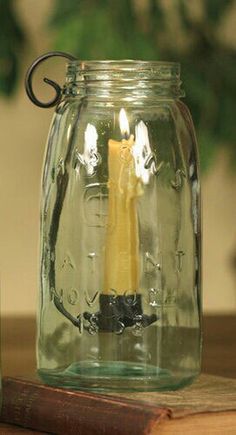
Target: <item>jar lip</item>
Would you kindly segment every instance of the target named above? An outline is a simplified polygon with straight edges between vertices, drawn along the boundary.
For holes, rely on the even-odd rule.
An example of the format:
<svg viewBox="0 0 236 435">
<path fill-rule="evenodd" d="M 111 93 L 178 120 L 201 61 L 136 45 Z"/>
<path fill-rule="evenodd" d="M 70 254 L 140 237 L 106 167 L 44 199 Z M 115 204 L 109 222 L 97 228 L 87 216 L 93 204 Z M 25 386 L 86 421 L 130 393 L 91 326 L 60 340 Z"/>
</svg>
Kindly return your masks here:
<svg viewBox="0 0 236 435">
<path fill-rule="evenodd" d="M 126 59 L 122 60 L 97 60 L 81 61 L 76 59 L 68 62 L 67 67 L 67 83 L 85 82 L 87 91 L 92 88 L 94 89 L 101 86 L 101 82 L 105 93 L 111 92 L 111 89 L 121 91 L 125 94 L 129 94 L 137 89 L 147 89 L 151 87 L 155 87 L 155 92 L 160 96 L 171 96 L 177 98 L 185 95 L 181 89 L 180 70 L 180 64 L 176 62 L 162 61 L 147 61 Z"/>
<path fill-rule="evenodd" d="M 81 60 L 77 59 L 75 60 L 71 60 L 68 62 L 68 66 L 80 66 L 81 69 L 97 70 L 101 70 L 109 68 L 110 69 L 116 68 L 125 69 L 133 68 L 135 67 L 141 69 L 146 69 L 162 67 L 166 67 L 175 68 L 180 70 L 180 62 L 168 61 L 145 60 L 135 59 L 127 59 L 115 60 L 111 59 L 99 60 Z"/>
<path fill-rule="evenodd" d="M 126 59 L 121 60 L 93 60 L 89 61 L 79 60 L 73 60 L 68 62 L 67 67 L 67 72 L 68 76 L 78 74 L 78 77 L 82 77 L 87 81 L 102 81 L 107 80 L 116 82 L 122 80 L 128 82 L 137 80 L 150 81 L 161 81 L 168 82 L 172 81 L 176 83 L 180 81 L 180 63 L 165 61 L 149 61 Z"/>
</svg>

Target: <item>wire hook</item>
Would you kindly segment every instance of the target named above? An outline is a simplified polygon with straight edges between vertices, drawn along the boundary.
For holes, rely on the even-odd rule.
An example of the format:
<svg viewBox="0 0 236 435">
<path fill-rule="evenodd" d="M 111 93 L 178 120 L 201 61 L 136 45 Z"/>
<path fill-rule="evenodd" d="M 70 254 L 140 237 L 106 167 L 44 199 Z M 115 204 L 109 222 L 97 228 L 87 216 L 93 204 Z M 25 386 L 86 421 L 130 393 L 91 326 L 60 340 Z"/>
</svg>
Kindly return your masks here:
<svg viewBox="0 0 236 435">
<path fill-rule="evenodd" d="M 49 108 L 55 106 L 59 102 L 61 98 L 62 90 L 59 84 L 45 77 L 43 80 L 55 89 L 56 93 L 55 97 L 47 103 L 41 102 L 35 95 L 33 88 L 32 82 L 34 73 L 37 66 L 44 61 L 51 57 L 57 56 L 66 58 L 72 61 L 77 59 L 70 54 L 64 52 L 54 51 L 53 52 L 49 52 L 36 58 L 32 64 L 27 71 L 25 78 L 25 86 L 26 92 L 30 100 L 36 105 L 42 108 Z"/>
</svg>

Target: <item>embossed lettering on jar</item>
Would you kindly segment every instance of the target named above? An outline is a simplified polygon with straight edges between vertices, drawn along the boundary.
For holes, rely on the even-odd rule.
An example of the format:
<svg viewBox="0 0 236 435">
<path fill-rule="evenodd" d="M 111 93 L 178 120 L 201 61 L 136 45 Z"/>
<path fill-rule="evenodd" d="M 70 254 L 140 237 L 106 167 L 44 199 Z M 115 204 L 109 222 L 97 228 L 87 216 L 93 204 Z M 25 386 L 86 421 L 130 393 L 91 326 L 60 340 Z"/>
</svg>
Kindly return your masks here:
<svg viewBox="0 0 236 435">
<path fill-rule="evenodd" d="M 41 225 L 41 300 L 38 328 L 38 372 L 45 383 L 81 389 L 114 390 L 152 390 L 175 389 L 190 383 L 200 372 L 201 335 L 200 326 L 200 241 L 199 188 L 197 146 L 191 117 L 187 108 L 180 99 L 183 95 L 180 85 L 180 67 L 174 63 L 127 61 L 75 62 L 68 64 L 63 96 L 56 109 L 49 136 L 43 178 Z"/>
</svg>

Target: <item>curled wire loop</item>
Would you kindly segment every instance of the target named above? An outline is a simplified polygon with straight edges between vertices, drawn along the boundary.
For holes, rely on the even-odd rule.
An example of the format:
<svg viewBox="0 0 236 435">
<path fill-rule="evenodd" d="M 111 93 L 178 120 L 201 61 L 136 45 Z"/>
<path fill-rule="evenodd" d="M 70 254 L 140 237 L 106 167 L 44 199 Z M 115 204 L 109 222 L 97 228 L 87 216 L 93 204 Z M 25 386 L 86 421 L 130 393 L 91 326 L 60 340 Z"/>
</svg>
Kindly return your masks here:
<svg viewBox="0 0 236 435">
<path fill-rule="evenodd" d="M 62 90 L 59 84 L 45 77 L 43 80 L 55 89 L 56 93 L 55 97 L 48 102 L 43 102 L 38 99 L 35 94 L 33 90 L 33 85 L 32 83 L 33 79 L 33 75 L 35 71 L 39 64 L 40 64 L 49 58 L 56 56 L 57 57 L 63 57 L 71 61 L 76 60 L 76 58 L 70 54 L 63 52 L 57 51 L 53 51 L 42 55 L 35 59 L 35 60 L 32 64 L 27 71 L 25 78 L 25 86 L 26 92 L 30 100 L 36 105 L 42 108 L 49 108 L 54 106 L 61 100 Z"/>
</svg>

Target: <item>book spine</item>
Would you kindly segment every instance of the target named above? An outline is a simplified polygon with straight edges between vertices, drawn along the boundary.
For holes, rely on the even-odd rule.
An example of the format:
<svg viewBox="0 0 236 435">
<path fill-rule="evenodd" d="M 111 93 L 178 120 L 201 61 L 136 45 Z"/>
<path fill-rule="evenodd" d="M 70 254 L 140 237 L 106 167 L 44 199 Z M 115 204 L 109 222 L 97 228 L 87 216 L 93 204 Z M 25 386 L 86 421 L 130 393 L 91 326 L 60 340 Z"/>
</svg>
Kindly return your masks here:
<svg viewBox="0 0 236 435">
<path fill-rule="evenodd" d="M 108 396 L 84 392 L 76 392 L 54 388 L 35 383 L 13 378 L 3 378 L 3 401 L 2 406 L 1 421 L 8 423 L 15 424 L 24 427 L 55 434 L 72 435 L 78 434 L 95 435 L 146 435 L 152 433 L 152 428 L 158 421 L 162 421 L 170 417 L 168 409 L 155 407 L 151 405 L 144 405 L 127 399 L 123 400 Z"/>
</svg>

